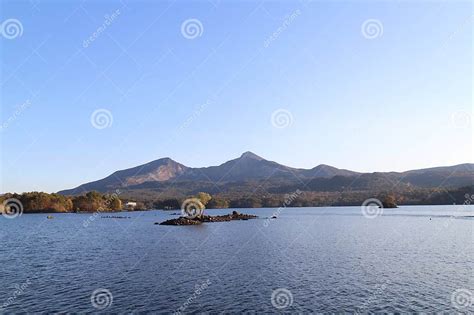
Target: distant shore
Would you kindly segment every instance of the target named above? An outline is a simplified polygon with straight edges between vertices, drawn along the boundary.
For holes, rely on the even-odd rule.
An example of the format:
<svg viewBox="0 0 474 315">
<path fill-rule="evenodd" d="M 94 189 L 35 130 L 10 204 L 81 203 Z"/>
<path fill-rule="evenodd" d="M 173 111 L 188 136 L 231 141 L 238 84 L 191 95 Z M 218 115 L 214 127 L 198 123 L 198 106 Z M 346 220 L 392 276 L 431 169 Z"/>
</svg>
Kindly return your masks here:
<svg viewBox="0 0 474 315">
<path fill-rule="evenodd" d="M 325 207 L 362 206 L 369 201 L 375 202 L 375 206 L 382 206 L 388 208 L 398 205 L 431 205 L 474 204 L 474 185 L 449 190 L 441 189 L 436 189 L 405 191 L 380 191 L 368 192 L 364 191 L 320 192 L 298 190 L 289 193 L 269 194 L 256 194 L 248 195 L 244 194 L 230 195 L 218 194 L 214 195 L 204 192 L 200 192 L 193 196 L 162 196 L 158 199 L 146 196 L 137 196 L 130 192 L 117 190 L 109 193 L 102 193 L 91 191 L 81 195 L 67 196 L 55 193 L 33 192 L 19 194 L 11 193 L 0 195 L 0 212 L 43 213 L 83 213 L 155 210 L 180 210 L 188 200 L 197 200 L 201 207 L 208 209 L 278 208 L 293 207 Z"/>
<path fill-rule="evenodd" d="M 124 209 L 119 210 L 99 211 L 94 211 L 86 212 L 88 211 L 73 212 L 75 211 L 67 212 L 61 212 L 45 210 L 35 210 L 21 213 L 24 215 L 27 214 L 92 214 L 97 213 L 105 215 L 109 213 L 119 213 L 140 212 L 155 211 L 174 212 L 181 211 L 181 209 L 142 209 L 138 210 Z M 265 207 L 243 208 L 214 208 L 206 209 L 206 211 L 220 210 L 251 209 L 274 209 L 283 208 L 287 209 L 306 208 L 331 208 L 354 207 L 361 207 L 361 205 L 330 205 L 326 206 L 315 206 L 299 207 L 301 206 L 293 207 Z M 413 206 L 463 206 L 474 205 L 474 204 L 406 204 L 398 205 L 397 208 Z M 394 209 L 389 207 L 385 207 L 385 209 Z M 0 211 L 0 217 L 2 214 Z M 176 215 L 180 215 L 180 213 Z"/>
</svg>

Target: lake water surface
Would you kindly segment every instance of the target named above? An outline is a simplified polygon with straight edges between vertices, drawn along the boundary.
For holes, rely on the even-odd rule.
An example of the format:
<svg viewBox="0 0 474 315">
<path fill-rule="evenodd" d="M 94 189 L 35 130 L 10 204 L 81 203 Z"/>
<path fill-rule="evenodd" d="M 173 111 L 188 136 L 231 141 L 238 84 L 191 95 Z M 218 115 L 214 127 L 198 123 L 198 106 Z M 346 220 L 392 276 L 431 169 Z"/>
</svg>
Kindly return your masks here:
<svg viewBox="0 0 474 315">
<path fill-rule="evenodd" d="M 474 206 L 405 206 L 398 209 L 385 209 L 382 215 L 372 219 L 363 216 L 360 207 L 300 208 L 283 208 L 277 220 L 267 220 L 277 209 L 239 209 L 239 211 L 259 215 L 262 219 L 204 224 L 200 226 L 161 226 L 153 224 L 172 218 L 171 212 L 158 211 L 113 213 L 108 215 L 130 216 L 130 219 L 113 219 L 87 214 L 54 214 L 54 219 L 48 220 L 45 214 L 25 214 L 15 219 L 0 218 L 0 263 L 2 267 L 0 279 L 0 312 L 116 312 L 149 311 L 167 313 L 179 310 L 185 313 L 208 312 L 252 312 L 256 313 L 299 312 L 395 312 L 474 311 L 464 298 L 474 293 L 474 217 Z M 231 209 L 206 211 L 210 215 L 229 213 Z M 92 294 L 97 298 L 91 303 Z"/>
</svg>

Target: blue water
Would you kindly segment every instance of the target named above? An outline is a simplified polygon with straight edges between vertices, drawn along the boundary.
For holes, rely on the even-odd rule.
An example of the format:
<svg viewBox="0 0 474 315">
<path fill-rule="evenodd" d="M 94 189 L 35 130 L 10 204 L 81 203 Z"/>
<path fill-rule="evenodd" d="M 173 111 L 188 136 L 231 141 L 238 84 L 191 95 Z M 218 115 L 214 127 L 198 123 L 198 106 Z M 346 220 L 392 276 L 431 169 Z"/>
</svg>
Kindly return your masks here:
<svg viewBox="0 0 474 315">
<path fill-rule="evenodd" d="M 397 209 L 385 209 L 382 215 L 370 220 L 363 216 L 359 207 L 313 208 L 283 208 L 277 220 L 265 220 L 277 209 L 240 209 L 241 212 L 257 214 L 262 218 L 255 220 L 203 224 L 199 226 L 161 226 L 152 224 L 172 218 L 171 212 L 159 211 L 119 213 L 131 219 L 107 219 L 86 214 L 54 214 L 54 219 L 48 220 L 44 214 L 25 214 L 15 219 L 0 218 L 0 285 L 0 312 L 114 312 L 149 311 L 167 313 L 179 310 L 184 313 L 205 312 L 253 312 L 257 313 L 296 312 L 409 312 L 459 311 L 452 301 L 453 292 L 460 289 L 474 293 L 474 218 L 474 206 L 408 206 Z M 96 289 L 108 289 L 105 299 L 92 304 L 91 296 Z M 228 210 L 208 210 L 206 214 L 223 214 L 232 211 Z M 472 305 L 462 305 L 464 311 L 474 311 Z"/>
</svg>

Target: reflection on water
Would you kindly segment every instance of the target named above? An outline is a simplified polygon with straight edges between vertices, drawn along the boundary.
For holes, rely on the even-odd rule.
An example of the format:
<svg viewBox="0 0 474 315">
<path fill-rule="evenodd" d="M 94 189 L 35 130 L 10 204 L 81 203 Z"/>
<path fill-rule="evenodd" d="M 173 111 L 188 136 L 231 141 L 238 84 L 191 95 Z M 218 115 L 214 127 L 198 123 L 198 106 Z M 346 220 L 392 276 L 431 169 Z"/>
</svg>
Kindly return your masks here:
<svg viewBox="0 0 474 315">
<path fill-rule="evenodd" d="M 157 211 L 124 213 L 129 219 L 92 217 L 88 214 L 55 214 L 53 221 L 40 214 L 24 215 L 14 220 L 0 219 L 0 262 L 2 269 L 0 292 L 0 310 L 7 312 L 90 312 L 99 311 L 116 312 L 139 311 L 172 312 L 224 311 L 229 312 L 310 312 L 424 312 L 441 311 L 472 310 L 472 306 L 459 304 L 474 291 L 474 220 L 474 206 L 415 206 L 384 210 L 382 215 L 372 219 L 362 216 L 360 207 L 316 208 L 289 208 L 279 211 L 278 219 L 266 220 L 278 209 L 246 209 L 241 212 L 258 214 L 262 219 L 208 224 L 183 227 L 153 225 L 170 218 L 170 212 Z M 208 210 L 208 214 L 223 214 L 232 211 L 228 210 Z"/>
</svg>

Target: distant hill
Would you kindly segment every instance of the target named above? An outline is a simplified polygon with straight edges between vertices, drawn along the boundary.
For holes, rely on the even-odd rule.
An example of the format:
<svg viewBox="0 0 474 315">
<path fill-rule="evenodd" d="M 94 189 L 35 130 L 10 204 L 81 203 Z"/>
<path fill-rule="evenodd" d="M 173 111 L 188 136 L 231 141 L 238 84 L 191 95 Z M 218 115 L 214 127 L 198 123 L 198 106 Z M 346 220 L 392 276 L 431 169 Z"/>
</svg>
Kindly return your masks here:
<svg viewBox="0 0 474 315">
<path fill-rule="evenodd" d="M 227 194 L 250 195 L 256 192 L 264 192 L 280 194 L 292 192 L 296 190 L 317 192 L 368 191 L 408 191 L 415 188 L 457 188 L 474 184 L 474 164 L 463 164 L 452 166 L 422 169 L 403 172 L 387 172 L 361 173 L 325 165 L 319 165 L 311 169 L 301 169 L 289 167 L 263 158 L 251 152 L 245 152 L 238 158 L 231 160 L 220 165 L 201 168 L 190 168 L 169 158 L 163 158 L 135 167 L 115 172 L 103 179 L 81 185 L 75 188 L 58 192 L 64 195 L 79 195 L 92 190 L 104 193 L 119 190 L 125 192 L 130 196 L 138 196 L 142 194 L 151 197 L 155 195 L 180 196 L 189 195 L 201 191 L 217 194 Z"/>
</svg>

